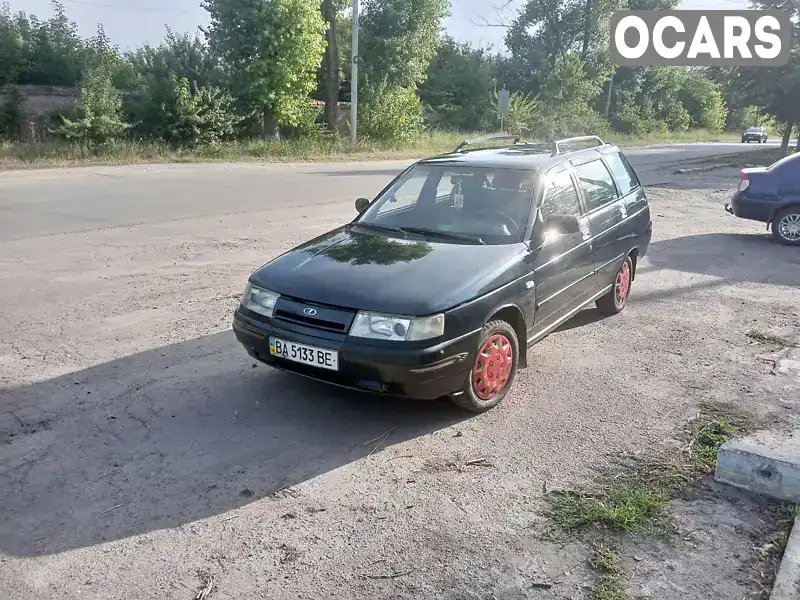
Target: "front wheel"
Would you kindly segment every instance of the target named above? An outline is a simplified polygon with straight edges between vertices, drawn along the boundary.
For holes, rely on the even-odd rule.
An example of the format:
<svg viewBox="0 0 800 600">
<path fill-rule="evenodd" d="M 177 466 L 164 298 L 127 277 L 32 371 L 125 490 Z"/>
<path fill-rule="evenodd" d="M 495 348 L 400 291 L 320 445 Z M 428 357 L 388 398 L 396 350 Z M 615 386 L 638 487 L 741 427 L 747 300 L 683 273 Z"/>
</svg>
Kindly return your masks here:
<svg viewBox="0 0 800 600">
<path fill-rule="evenodd" d="M 506 396 L 514 381 L 519 360 L 519 342 L 513 327 L 507 322 L 499 320 L 487 323 L 481 333 L 473 365 L 461 392 L 452 396 L 453 402 L 470 412 L 479 413 L 485 412 L 499 404 Z"/>
<path fill-rule="evenodd" d="M 603 313 L 607 315 L 614 315 L 620 313 L 626 306 L 632 280 L 632 259 L 627 255 L 615 277 L 613 286 L 609 292 L 596 301 L 597 308 Z"/>
<path fill-rule="evenodd" d="M 779 212 L 774 218 L 772 222 L 772 231 L 773 235 L 781 244 L 795 246 L 800 246 L 800 206 L 793 206 Z"/>
</svg>

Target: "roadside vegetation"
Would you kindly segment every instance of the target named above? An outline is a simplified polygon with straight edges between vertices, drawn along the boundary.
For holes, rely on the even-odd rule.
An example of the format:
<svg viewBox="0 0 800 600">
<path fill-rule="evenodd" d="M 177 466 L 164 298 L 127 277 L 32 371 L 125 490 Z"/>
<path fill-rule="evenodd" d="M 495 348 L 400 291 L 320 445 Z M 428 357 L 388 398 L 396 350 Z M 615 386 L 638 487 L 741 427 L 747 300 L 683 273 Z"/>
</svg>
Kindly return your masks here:
<svg viewBox="0 0 800 600">
<path fill-rule="evenodd" d="M 669 501 L 678 498 L 714 472 L 718 450 L 728 440 L 760 428 L 763 424 L 750 414 L 730 405 L 704 404 L 695 417 L 686 423 L 677 437 L 678 450 L 650 456 L 623 456 L 584 488 L 550 492 L 550 535 L 577 535 L 587 540 L 590 546 L 588 564 L 598 574 L 588 596 L 593 600 L 629 600 L 623 556 L 620 548 L 625 539 L 643 536 L 653 536 L 668 540 L 674 539 L 681 532 L 669 513 Z M 798 506 L 784 506 L 778 510 L 776 534 L 754 550 L 752 568 L 763 597 L 768 597 Z M 777 341 L 765 338 L 764 343 Z"/>
<path fill-rule="evenodd" d="M 497 108 L 498 89 L 511 91 L 509 112 L 503 118 L 503 130 L 534 140 L 595 133 L 622 144 L 736 140 L 744 127 L 762 125 L 787 141 L 795 121 L 797 69 L 773 77 L 764 69 L 694 69 L 671 67 L 614 68 L 608 57 L 607 21 L 614 7 L 561 2 L 558 10 L 540 0 L 528 0 L 514 19 L 507 23 L 506 52 L 460 43 L 440 32 L 449 10 L 448 0 L 364 0 L 361 18 L 358 145 L 350 145 L 348 137 L 351 38 L 350 2 L 343 0 L 270 0 L 234 6 L 224 0 L 204 0 L 212 22 L 197 35 L 167 31 L 162 43 L 121 52 L 100 26 L 95 37 L 83 39 L 61 3 L 53 1 L 53 15 L 48 19 L 0 8 L 0 168 L 101 163 L 231 160 L 301 160 L 410 157 L 448 150 L 475 132 L 498 132 L 502 124 Z M 25 85 L 58 86 L 77 89 L 77 101 L 41 118 L 31 118 L 25 105 Z M 675 8 L 675 0 L 649 0 L 641 8 Z"/>
</svg>

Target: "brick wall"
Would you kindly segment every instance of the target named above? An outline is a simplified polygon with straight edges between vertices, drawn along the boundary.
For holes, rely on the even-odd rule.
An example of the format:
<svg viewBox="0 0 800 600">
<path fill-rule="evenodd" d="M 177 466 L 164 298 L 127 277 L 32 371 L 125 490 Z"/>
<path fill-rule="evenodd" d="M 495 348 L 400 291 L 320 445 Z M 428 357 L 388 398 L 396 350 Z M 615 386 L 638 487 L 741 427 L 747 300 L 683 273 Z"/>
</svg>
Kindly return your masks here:
<svg viewBox="0 0 800 600">
<path fill-rule="evenodd" d="M 76 103 L 78 94 L 76 88 L 52 86 L 19 85 L 0 87 L 0 106 L 4 104 L 13 98 L 14 88 L 19 92 L 25 117 L 21 133 L 22 137 L 28 139 L 34 136 L 43 135 L 46 131 L 47 116 L 55 110 L 68 108 Z"/>
</svg>

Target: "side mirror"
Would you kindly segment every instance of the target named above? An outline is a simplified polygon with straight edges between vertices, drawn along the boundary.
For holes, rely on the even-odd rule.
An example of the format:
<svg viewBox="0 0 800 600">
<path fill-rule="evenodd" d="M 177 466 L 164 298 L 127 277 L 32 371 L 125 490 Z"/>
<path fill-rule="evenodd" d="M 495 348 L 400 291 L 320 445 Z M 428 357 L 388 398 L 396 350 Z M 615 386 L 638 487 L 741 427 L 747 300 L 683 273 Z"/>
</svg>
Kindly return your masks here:
<svg viewBox="0 0 800 600">
<path fill-rule="evenodd" d="M 361 197 L 355 201 L 355 205 L 356 209 L 359 214 L 363 213 L 368 207 L 371 202 L 366 198 Z"/>
<path fill-rule="evenodd" d="M 551 214 L 548 218 L 548 225 L 550 225 L 560 233 L 571 234 L 580 232 L 580 226 L 578 218 L 574 215 L 558 214 Z"/>
</svg>

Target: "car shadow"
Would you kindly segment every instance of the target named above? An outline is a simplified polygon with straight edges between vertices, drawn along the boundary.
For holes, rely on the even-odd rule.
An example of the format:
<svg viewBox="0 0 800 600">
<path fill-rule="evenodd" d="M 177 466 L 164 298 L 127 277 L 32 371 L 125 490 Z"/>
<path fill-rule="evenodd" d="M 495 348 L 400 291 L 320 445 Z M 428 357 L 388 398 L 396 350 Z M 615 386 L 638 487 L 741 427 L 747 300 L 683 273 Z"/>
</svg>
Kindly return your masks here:
<svg viewBox="0 0 800 600">
<path fill-rule="evenodd" d="M 602 313 L 596 308 L 587 308 L 582 310 L 570 319 L 563 323 L 551 333 L 554 333 L 564 332 L 576 328 L 583 327 L 603 320 L 608 317 Z"/>
<path fill-rule="evenodd" d="M 650 243 L 647 256 L 650 264 L 645 271 L 653 271 L 660 268 L 712 276 L 739 283 L 757 283 L 796 287 L 800 286 L 800 249 L 781 245 L 766 233 L 756 234 L 715 233 L 685 236 Z"/>
<path fill-rule="evenodd" d="M 390 451 L 392 446 L 456 424 L 470 416 L 448 402 L 418 402 L 388 399 L 332 387 L 253 363 L 228 331 L 161 348 L 154 349 L 39 383 L 0 391 L 0 551 L 19 556 L 47 555 L 189 523 L 234 509 L 259 499 L 289 492 L 292 486 L 365 457 L 380 443 L 379 452 Z"/>
</svg>

